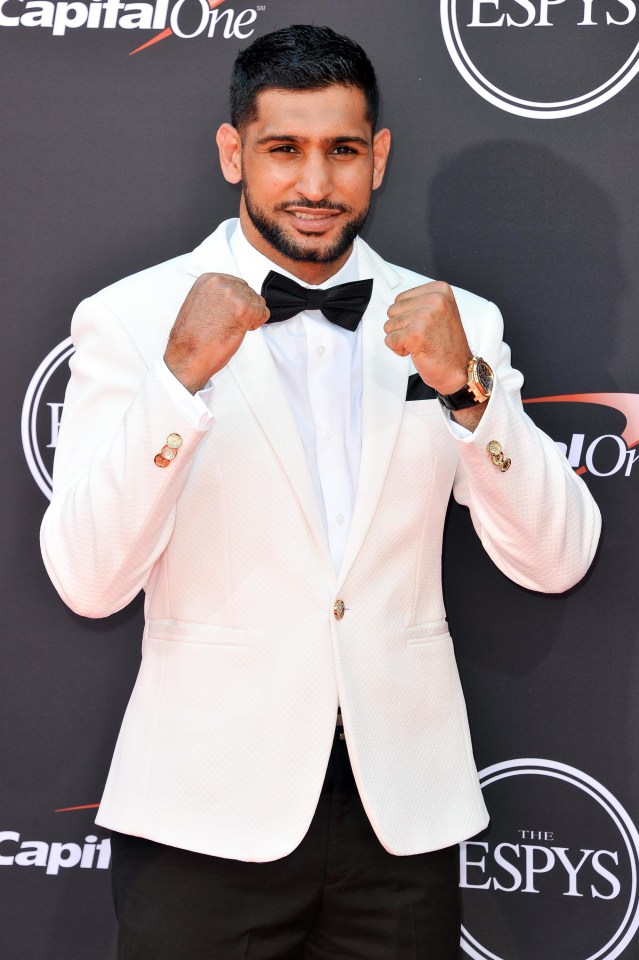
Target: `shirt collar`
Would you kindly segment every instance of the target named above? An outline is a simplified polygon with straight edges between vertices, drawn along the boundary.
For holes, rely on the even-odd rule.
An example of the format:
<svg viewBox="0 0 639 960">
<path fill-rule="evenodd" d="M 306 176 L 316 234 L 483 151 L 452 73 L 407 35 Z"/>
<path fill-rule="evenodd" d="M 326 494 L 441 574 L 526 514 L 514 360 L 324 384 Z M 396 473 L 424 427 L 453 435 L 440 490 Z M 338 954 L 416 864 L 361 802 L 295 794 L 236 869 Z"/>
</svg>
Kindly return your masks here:
<svg viewBox="0 0 639 960">
<path fill-rule="evenodd" d="M 238 218 L 230 236 L 229 243 L 231 253 L 236 263 L 240 274 L 253 290 L 259 292 L 269 271 L 273 270 L 292 279 L 306 287 L 311 286 L 270 260 L 249 243 L 242 230 Z M 327 289 L 341 283 L 359 280 L 358 257 L 358 241 L 356 237 L 351 254 L 339 271 L 317 286 Z"/>
</svg>

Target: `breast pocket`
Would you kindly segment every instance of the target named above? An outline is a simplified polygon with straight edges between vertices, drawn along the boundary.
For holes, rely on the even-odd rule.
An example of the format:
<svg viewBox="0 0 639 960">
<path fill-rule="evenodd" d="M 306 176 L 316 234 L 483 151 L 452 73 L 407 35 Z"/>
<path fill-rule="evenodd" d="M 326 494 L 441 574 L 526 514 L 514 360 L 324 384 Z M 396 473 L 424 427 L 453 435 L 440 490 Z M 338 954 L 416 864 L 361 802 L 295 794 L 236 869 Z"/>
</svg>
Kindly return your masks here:
<svg viewBox="0 0 639 960">
<path fill-rule="evenodd" d="M 423 400 L 436 399 L 436 395 L 434 389 L 426 384 L 418 373 L 414 373 L 408 377 L 407 387 L 406 400 L 410 402 L 418 402 Z"/>
<path fill-rule="evenodd" d="M 422 400 L 407 401 L 404 406 L 404 417 L 421 416 L 441 416 L 439 401 L 435 400 L 426 399 Z"/>
</svg>

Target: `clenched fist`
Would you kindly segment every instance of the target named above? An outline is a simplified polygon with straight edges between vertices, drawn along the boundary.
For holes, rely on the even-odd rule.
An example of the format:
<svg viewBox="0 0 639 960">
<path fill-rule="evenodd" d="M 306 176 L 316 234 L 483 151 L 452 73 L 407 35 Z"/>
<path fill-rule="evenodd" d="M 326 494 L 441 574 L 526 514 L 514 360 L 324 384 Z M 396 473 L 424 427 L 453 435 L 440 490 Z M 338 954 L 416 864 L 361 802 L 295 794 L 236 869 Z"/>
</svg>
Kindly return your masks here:
<svg viewBox="0 0 639 960">
<path fill-rule="evenodd" d="M 242 279 L 226 274 L 204 273 L 196 280 L 181 308 L 171 331 L 164 357 L 166 365 L 192 394 L 203 389 L 212 376 L 225 366 L 239 348 L 247 332 L 256 329 L 268 320 L 270 313 L 263 298 Z"/>
<path fill-rule="evenodd" d="M 462 388 L 468 379 L 467 366 L 472 356 L 461 321 L 454 295 L 448 283 L 434 281 L 400 293 L 387 312 L 389 318 L 384 327 L 386 345 L 400 356 L 411 355 L 415 368 L 425 382 L 439 393 L 445 395 L 453 393 Z"/>
</svg>

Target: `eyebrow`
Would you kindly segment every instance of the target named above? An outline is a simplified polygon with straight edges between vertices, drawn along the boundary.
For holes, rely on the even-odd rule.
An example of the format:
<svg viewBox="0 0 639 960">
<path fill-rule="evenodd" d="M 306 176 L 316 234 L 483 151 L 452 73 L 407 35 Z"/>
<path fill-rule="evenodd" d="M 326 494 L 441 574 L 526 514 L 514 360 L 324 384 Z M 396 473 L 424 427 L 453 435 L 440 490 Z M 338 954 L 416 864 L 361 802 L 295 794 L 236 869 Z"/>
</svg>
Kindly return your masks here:
<svg viewBox="0 0 639 960">
<path fill-rule="evenodd" d="M 284 134 L 273 133 L 260 138 L 255 142 L 259 145 L 263 145 L 272 142 L 281 142 L 304 145 L 311 142 L 311 138 Z M 353 143 L 368 147 L 372 144 L 365 138 L 355 135 L 341 135 L 343 136 L 321 138 L 321 142 L 323 146 L 328 146 L 346 143 Z"/>
</svg>

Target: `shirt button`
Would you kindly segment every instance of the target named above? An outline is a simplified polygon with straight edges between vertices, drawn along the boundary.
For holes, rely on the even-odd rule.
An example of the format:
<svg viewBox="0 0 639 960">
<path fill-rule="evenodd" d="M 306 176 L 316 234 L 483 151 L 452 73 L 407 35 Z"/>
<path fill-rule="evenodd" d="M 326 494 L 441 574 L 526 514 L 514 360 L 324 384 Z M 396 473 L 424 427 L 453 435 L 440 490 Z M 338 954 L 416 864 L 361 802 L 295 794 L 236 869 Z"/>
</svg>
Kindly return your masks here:
<svg viewBox="0 0 639 960">
<path fill-rule="evenodd" d="M 345 609 L 345 605 L 343 600 L 337 599 L 334 604 L 333 611 L 335 619 L 339 621 L 344 617 Z"/>
<path fill-rule="evenodd" d="M 319 345 L 316 351 L 319 356 L 323 356 L 325 354 L 326 350 L 325 346 L 321 345 Z"/>
<path fill-rule="evenodd" d="M 336 517 L 336 522 L 340 525 L 344 523 L 344 519 L 345 519 L 344 515 L 342 513 L 338 513 Z"/>
<path fill-rule="evenodd" d="M 322 432 L 322 436 L 327 440 L 331 438 L 332 434 L 331 435 L 331 430 L 327 428 L 325 428 Z"/>
</svg>

